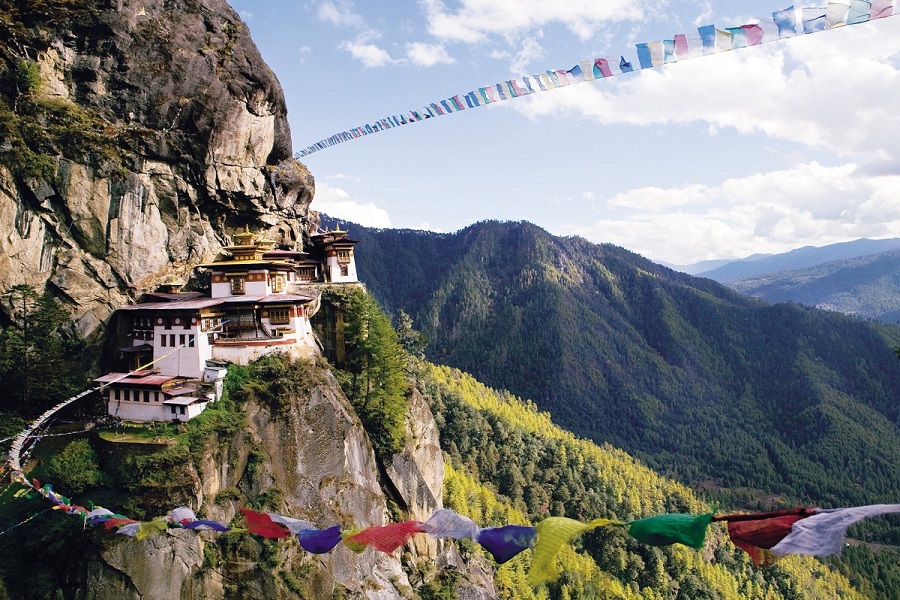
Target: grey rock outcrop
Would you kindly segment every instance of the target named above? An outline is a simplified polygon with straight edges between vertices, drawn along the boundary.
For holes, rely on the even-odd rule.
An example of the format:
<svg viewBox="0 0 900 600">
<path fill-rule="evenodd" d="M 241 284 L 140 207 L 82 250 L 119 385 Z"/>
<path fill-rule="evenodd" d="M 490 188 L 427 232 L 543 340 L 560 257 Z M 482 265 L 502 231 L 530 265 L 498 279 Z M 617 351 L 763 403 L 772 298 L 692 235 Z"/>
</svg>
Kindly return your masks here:
<svg viewBox="0 0 900 600">
<path fill-rule="evenodd" d="M 20 282 L 49 290 L 68 302 L 82 335 L 97 333 L 113 310 L 170 274 L 188 275 L 192 266 L 215 255 L 234 227 L 249 225 L 289 244 L 302 240 L 315 185 L 310 172 L 291 157 L 291 141 L 283 95 L 276 77 L 262 60 L 242 21 L 223 0 L 97 0 L 48 14 L 26 3 L 18 14 L 23 22 L 2 54 L 10 71 L 14 59 L 37 63 L 41 82 L 30 101 L 46 108 L 72 111 L 103 125 L 104 152 L 92 147 L 81 153 L 62 142 L 45 153 L 52 164 L 53 175 L 29 176 L 8 158 L 0 162 L 0 294 Z"/>
</svg>

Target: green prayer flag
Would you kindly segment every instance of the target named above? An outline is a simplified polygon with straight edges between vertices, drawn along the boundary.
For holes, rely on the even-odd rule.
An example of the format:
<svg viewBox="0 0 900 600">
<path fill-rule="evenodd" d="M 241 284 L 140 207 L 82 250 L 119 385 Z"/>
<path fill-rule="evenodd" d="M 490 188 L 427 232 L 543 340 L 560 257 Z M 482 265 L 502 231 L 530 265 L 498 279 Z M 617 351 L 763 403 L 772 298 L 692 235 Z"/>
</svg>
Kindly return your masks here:
<svg viewBox="0 0 900 600">
<path fill-rule="evenodd" d="M 707 529 L 715 513 L 701 515 L 679 514 L 668 514 L 649 517 L 632 522 L 629 528 L 629 534 L 642 543 L 655 546 L 661 546 L 679 543 L 698 549 L 703 546 Z"/>
</svg>

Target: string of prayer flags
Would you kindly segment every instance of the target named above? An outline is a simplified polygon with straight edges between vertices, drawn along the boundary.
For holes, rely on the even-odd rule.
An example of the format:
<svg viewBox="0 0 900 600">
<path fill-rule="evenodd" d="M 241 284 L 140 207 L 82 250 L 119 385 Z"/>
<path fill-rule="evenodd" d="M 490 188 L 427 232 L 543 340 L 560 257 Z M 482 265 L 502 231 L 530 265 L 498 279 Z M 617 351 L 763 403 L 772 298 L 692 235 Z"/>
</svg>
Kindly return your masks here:
<svg viewBox="0 0 900 600">
<path fill-rule="evenodd" d="M 843 2 L 828 1 L 825 6 L 797 8 L 793 5 L 771 13 L 771 18 L 761 18 L 754 23 L 720 29 L 713 25 L 700 26 L 695 33 L 679 33 L 671 39 L 638 43 L 635 48 L 639 69 L 647 69 L 715 53 L 734 50 L 804 34 L 809 34 L 886 17 L 894 14 L 894 0 L 847 0 Z M 601 58 L 582 60 L 570 69 L 551 70 L 478 88 L 465 94 L 458 94 L 446 99 L 430 103 L 419 109 L 415 109 L 333 135 L 296 152 L 297 159 L 338 144 L 392 128 L 494 103 L 584 82 L 607 78 L 616 74 L 633 72 L 632 62 L 623 55 L 619 59 Z"/>
<path fill-rule="evenodd" d="M 537 524 L 536 529 L 537 540 L 534 549 L 532 564 L 528 576 L 530 585 L 538 585 L 546 582 L 555 581 L 558 577 L 558 571 L 556 557 L 562 547 L 584 533 L 598 527 L 612 525 L 622 525 L 623 523 L 607 519 L 597 519 L 586 523 L 563 517 L 549 517 Z"/>
<path fill-rule="evenodd" d="M 866 518 L 900 512 L 900 504 L 881 504 L 867 506 L 825 510 L 794 523 L 791 532 L 783 539 L 770 549 L 775 556 L 784 556 L 790 554 L 796 554 L 816 556 L 826 556 L 840 554 L 844 546 L 846 530 L 852 525 Z"/>
<path fill-rule="evenodd" d="M 707 528 L 713 517 L 712 513 L 697 516 L 688 514 L 664 514 L 633 521 L 629 526 L 628 533 L 640 542 L 652 546 L 661 546 L 679 543 L 698 549 L 702 547 L 705 539 Z"/>
<path fill-rule="evenodd" d="M 793 524 L 800 520 L 817 513 L 817 509 L 798 507 L 793 509 L 754 514 L 734 514 L 714 517 L 713 521 L 726 521 L 730 540 L 738 547 L 748 553 L 755 566 L 770 566 L 779 558 L 771 553 L 770 549 L 791 533 Z"/>
<path fill-rule="evenodd" d="M 794 509 L 753 514 L 715 515 L 663 514 L 627 522 L 597 519 L 586 523 L 562 517 L 550 517 L 533 526 L 515 525 L 481 528 L 468 518 L 448 509 L 437 510 L 427 522 L 409 521 L 358 529 L 343 530 L 338 524 L 320 531 L 309 521 L 240 507 L 249 533 L 271 539 L 280 539 L 296 534 L 302 548 L 311 553 L 322 554 L 330 551 L 341 541 L 353 552 L 363 552 L 369 547 L 391 554 L 407 543 L 414 534 L 425 533 L 436 538 L 475 539 L 500 565 L 532 547 L 534 552 L 528 579 L 534 585 L 555 580 L 558 575 L 556 558 L 563 545 L 571 543 L 577 536 L 598 527 L 614 525 L 627 527 L 627 532 L 639 542 L 656 546 L 679 543 L 698 549 L 703 547 L 709 524 L 714 521 L 726 522 L 731 541 L 750 555 L 755 565 L 767 566 L 786 554 L 825 556 L 841 553 L 847 528 L 865 518 L 900 512 L 900 504 L 882 504 L 867 506 L 827 510 L 799 507 Z M 225 532 L 238 531 L 215 521 L 198 519 L 189 507 L 179 506 L 165 516 L 142 522 L 93 505 L 90 511 L 74 504 L 68 498 L 52 491 L 52 485 L 46 484 L 36 490 L 55 505 L 47 510 L 59 509 L 82 518 L 85 524 L 104 528 L 140 540 L 171 528 Z M 12 478 L 26 487 L 16 493 L 32 491 L 40 482 L 27 480 L 21 472 L 13 471 Z M 14 526 L 26 523 L 38 514 Z"/>
</svg>

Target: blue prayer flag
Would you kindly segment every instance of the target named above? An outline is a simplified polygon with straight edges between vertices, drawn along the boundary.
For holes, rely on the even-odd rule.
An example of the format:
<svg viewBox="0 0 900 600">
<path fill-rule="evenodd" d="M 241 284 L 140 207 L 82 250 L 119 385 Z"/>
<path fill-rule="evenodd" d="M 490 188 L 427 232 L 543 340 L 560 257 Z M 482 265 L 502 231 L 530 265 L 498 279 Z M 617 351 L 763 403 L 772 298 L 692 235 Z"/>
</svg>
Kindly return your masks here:
<svg viewBox="0 0 900 600">
<path fill-rule="evenodd" d="M 508 525 L 497 528 L 488 528 L 480 530 L 476 541 L 490 553 L 498 564 L 504 563 L 531 546 L 535 536 L 535 527 Z"/>
<path fill-rule="evenodd" d="M 778 27 L 778 32 L 779 38 L 792 36 L 797 34 L 796 27 L 796 15 L 794 6 L 792 5 L 789 7 L 778 11 L 774 11 L 772 14 L 774 22 Z"/>
</svg>

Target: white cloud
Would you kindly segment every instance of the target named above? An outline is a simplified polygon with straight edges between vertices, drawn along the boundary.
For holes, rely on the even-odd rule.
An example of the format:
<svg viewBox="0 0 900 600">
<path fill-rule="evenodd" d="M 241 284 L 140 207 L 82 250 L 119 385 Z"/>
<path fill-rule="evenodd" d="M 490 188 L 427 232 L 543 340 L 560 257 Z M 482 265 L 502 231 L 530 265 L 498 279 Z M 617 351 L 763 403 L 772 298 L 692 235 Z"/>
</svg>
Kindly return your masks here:
<svg viewBox="0 0 900 600">
<path fill-rule="evenodd" d="M 430 231 L 436 233 L 446 233 L 446 231 L 442 229 L 431 226 L 428 222 L 424 222 L 414 229 L 424 231 Z"/>
<path fill-rule="evenodd" d="M 858 172 L 854 163 L 831 167 L 812 162 L 784 170 L 725 180 L 717 185 L 689 185 L 668 189 L 650 187 L 634 189 L 607 199 L 598 200 L 593 204 L 606 217 L 591 224 L 573 224 L 560 228 L 556 233 L 580 235 L 596 242 L 612 242 L 655 259 L 677 264 L 686 264 L 712 258 L 744 256 L 759 252 L 783 252 L 804 245 L 823 245 L 865 237 L 877 238 L 895 235 L 900 228 L 900 175 L 871 177 Z"/>
<path fill-rule="evenodd" d="M 348 52 L 355 58 L 361 61 L 365 67 L 381 67 L 395 62 L 390 56 L 387 51 L 374 44 L 358 42 L 359 41 L 342 41 L 339 48 Z"/>
<path fill-rule="evenodd" d="M 324 178 L 330 180 L 341 180 L 360 181 L 360 178 L 356 176 L 344 173 L 336 173 L 334 174 L 325 176 Z"/>
<path fill-rule="evenodd" d="M 359 14 L 354 12 L 352 3 L 348 2 L 331 2 L 329 1 L 320 3 L 317 8 L 317 17 L 321 20 L 328 22 L 340 27 L 358 28 L 363 26 L 365 22 L 364 18 Z"/>
<path fill-rule="evenodd" d="M 443 44 L 429 44 L 418 42 L 406 43 L 406 49 L 407 57 L 414 65 L 428 67 L 440 64 L 451 64 L 455 62 L 454 58 L 450 56 Z"/>
<path fill-rule="evenodd" d="M 316 211 L 323 212 L 334 218 L 345 219 L 364 226 L 378 228 L 384 228 L 391 227 L 391 221 L 387 212 L 372 202 L 359 201 L 351 197 L 349 193 L 342 188 L 320 181 L 316 185 L 316 192 L 311 208 Z"/>
<path fill-rule="evenodd" d="M 638 0 L 607 0 L 600 2 L 593 0 L 569 0 L 557 3 L 544 0 L 460 0 L 458 8 L 450 11 L 442 0 L 420 0 L 428 22 L 428 31 L 440 39 L 477 43 L 494 34 L 507 35 L 538 28 L 550 23 L 557 22 L 563 24 L 582 40 L 587 40 L 599 31 L 616 22 L 639 19 L 643 16 L 642 2 Z"/>
<path fill-rule="evenodd" d="M 530 64 L 544 58 L 544 49 L 538 41 L 543 34 L 538 34 L 537 36 L 524 38 L 520 44 L 519 48 L 515 55 L 510 62 L 510 70 L 514 73 L 526 72 Z"/>
</svg>

